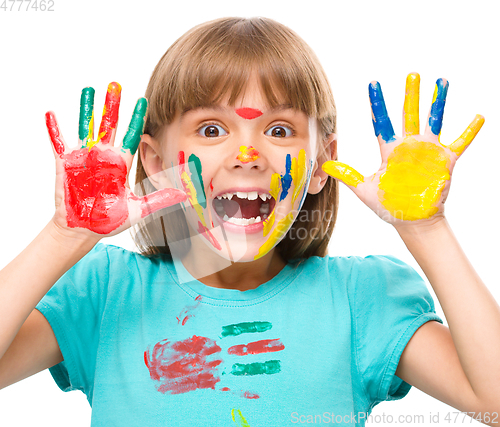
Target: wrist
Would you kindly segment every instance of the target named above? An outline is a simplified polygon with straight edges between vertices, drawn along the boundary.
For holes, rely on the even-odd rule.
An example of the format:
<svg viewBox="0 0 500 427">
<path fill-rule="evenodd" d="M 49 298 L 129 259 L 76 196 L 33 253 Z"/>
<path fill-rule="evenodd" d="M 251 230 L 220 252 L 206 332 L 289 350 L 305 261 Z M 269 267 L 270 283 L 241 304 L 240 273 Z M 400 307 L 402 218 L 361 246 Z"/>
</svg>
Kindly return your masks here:
<svg viewBox="0 0 500 427">
<path fill-rule="evenodd" d="M 423 221 L 417 221 L 412 223 L 395 225 L 394 227 L 408 248 L 416 243 L 423 245 L 433 244 L 432 242 L 438 243 L 441 240 L 447 235 L 453 234 L 447 220 L 444 216 L 438 216 L 440 217 L 433 218 Z"/>
<path fill-rule="evenodd" d="M 66 250 L 73 252 L 86 254 L 100 241 L 102 237 L 85 229 L 79 228 L 69 229 L 71 228 L 62 227 L 52 219 L 47 225 L 44 230 L 58 246 Z"/>
</svg>

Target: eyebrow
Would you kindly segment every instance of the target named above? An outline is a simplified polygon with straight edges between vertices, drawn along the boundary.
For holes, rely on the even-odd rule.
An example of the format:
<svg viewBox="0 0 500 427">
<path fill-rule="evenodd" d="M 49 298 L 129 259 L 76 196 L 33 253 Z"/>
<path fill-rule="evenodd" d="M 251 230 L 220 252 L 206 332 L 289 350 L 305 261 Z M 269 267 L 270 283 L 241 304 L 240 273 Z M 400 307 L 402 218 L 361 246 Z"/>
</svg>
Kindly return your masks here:
<svg viewBox="0 0 500 427">
<path fill-rule="evenodd" d="M 180 122 L 183 118 L 188 112 L 198 110 L 214 110 L 218 112 L 225 112 L 229 110 L 228 107 L 225 107 L 219 104 L 211 104 L 206 106 L 193 108 L 186 108 L 180 115 Z M 267 110 L 265 114 L 272 113 L 276 113 L 276 112 L 290 109 L 294 109 L 291 104 L 281 104 Z"/>
</svg>

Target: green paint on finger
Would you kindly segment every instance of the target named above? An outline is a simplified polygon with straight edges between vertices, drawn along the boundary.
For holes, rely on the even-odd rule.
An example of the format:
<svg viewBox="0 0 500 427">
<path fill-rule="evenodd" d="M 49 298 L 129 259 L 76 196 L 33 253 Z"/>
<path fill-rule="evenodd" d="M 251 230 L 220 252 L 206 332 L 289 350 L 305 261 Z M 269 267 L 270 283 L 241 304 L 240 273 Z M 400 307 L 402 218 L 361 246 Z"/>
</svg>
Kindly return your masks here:
<svg viewBox="0 0 500 427">
<path fill-rule="evenodd" d="M 135 154 L 137 150 L 139 144 L 144 130 L 146 111 L 147 113 L 148 101 L 144 98 L 140 98 L 137 102 L 126 134 L 123 141 L 123 149 L 129 150 L 131 154 Z"/>
<path fill-rule="evenodd" d="M 254 333 L 263 332 L 268 330 L 272 328 L 272 324 L 270 322 L 260 321 L 254 322 L 245 322 L 236 324 L 228 325 L 222 327 L 222 337 L 231 336 L 236 336 L 245 333 Z"/>
<path fill-rule="evenodd" d="M 91 87 L 87 87 L 82 90 L 80 105 L 79 128 L 79 139 L 82 144 L 82 148 L 86 146 L 87 143 L 93 139 L 93 120 L 94 100 L 95 90 Z"/>
<path fill-rule="evenodd" d="M 205 210 L 206 206 L 206 195 L 204 189 L 203 181 L 202 176 L 202 167 L 200 159 L 196 155 L 192 154 L 188 158 L 189 165 L 194 167 L 194 170 L 191 176 L 192 181 L 197 193 L 198 197 L 198 202 Z M 203 200 L 200 200 L 200 194 L 203 194 Z"/>
<path fill-rule="evenodd" d="M 243 364 L 237 363 L 233 364 L 231 374 L 238 376 L 248 376 L 266 374 L 275 374 L 281 372 L 281 366 L 279 360 L 271 360 L 264 362 L 258 362 L 247 364 Z"/>
</svg>

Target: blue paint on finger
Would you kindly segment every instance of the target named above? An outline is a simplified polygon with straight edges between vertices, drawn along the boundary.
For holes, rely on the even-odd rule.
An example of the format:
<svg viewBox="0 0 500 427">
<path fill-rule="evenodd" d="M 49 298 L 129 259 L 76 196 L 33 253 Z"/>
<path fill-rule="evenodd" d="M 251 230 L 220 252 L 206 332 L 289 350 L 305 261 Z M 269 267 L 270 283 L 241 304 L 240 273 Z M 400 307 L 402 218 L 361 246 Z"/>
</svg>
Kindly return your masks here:
<svg viewBox="0 0 500 427">
<path fill-rule="evenodd" d="M 373 121 L 374 130 L 377 137 L 380 135 L 385 142 L 388 143 L 395 140 L 395 134 L 390 120 L 387 111 L 380 84 L 376 82 L 374 83 L 370 83 L 369 88 L 369 95 L 373 116 L 372 123 Z"/>
<path fill-rule="evenodd" d="M 445 105 L 446 99 L 449 83 L 441 78 L 436 81 L 436 86 L 434 94 L 431 108 L 431 112 L 429 118 L 429 126 L 434 135 L 439 135 L 441 131 L 443 119 Z"/>
</svg>

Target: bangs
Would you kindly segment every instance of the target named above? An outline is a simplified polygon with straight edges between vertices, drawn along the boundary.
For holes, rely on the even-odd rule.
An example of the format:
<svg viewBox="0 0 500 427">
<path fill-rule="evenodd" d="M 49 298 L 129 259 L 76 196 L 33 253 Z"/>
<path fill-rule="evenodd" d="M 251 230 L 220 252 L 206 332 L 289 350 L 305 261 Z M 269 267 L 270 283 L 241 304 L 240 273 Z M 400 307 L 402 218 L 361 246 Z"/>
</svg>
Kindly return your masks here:
<svg viewBox="0 0 500 427">
<path fill-rule="evenodd" d="M 335 109 L 334 103 L 325 100 L 333 100 L 326 77 L 314 54 L 307 44 L 291 30 L 280 24 L 269 25 L 269 20 L 233 18 L 226 18 L 203 24 L 194 28 L 171 46 L 155 69 L 146 93 L 149 103 L 149 113 L 145 132 L 154 136 L 162 126 L 171 122 L 176 113 L 220 103 L 225 98 L 232 107 L 239 97 L 244 94 L 247 84 L 253 76 L 257 75 L 269 109 L 284 104 L 320 120 L 332 114 Z M 334 129 L 321 129 L 332 134 Z"/>
</svg>

